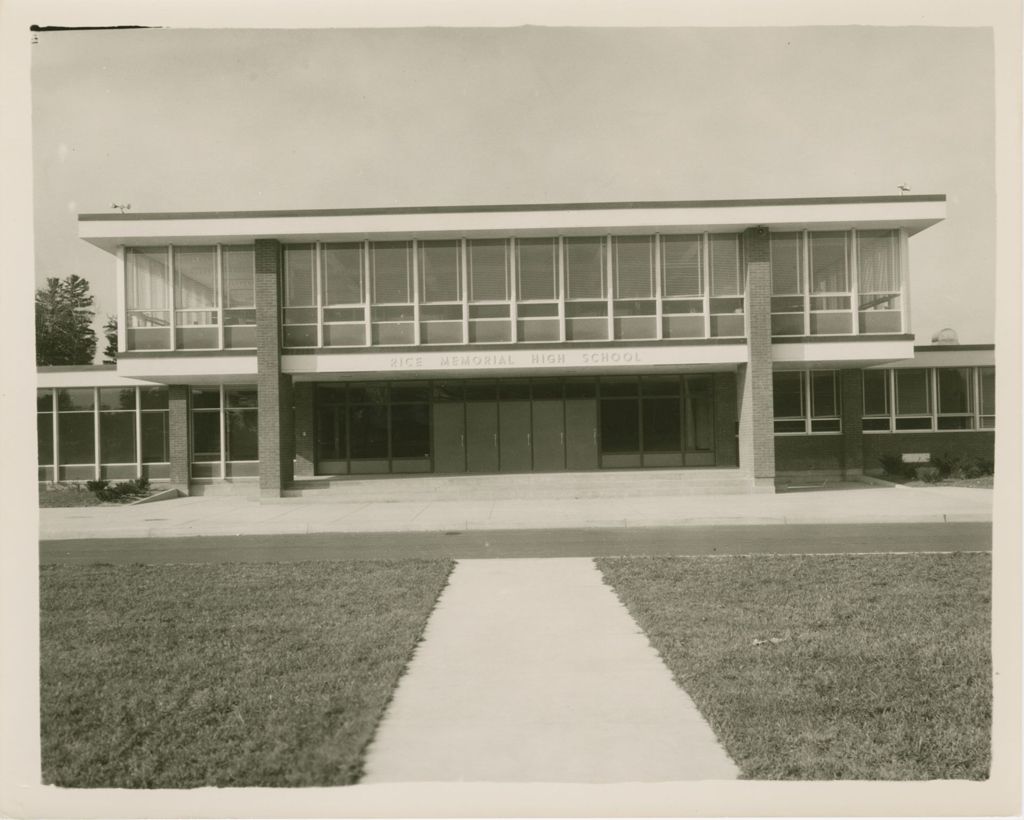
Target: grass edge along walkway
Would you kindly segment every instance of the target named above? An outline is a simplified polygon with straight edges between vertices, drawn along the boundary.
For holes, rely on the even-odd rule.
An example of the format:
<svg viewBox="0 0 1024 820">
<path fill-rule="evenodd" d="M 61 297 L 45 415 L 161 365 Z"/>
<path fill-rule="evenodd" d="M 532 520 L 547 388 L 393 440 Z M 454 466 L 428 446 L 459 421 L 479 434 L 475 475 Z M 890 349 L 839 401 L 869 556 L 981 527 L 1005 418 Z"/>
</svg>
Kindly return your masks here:
<svg viewBox="0 0 1024 820">
<path fill-rule="evenodd" d="M 991 558 L 982 552 L 951 554 L 597 558 L 598 568 L 661 655 L 679 685 L 691 696 L 746 779 L 869 780 L 986 779 L 989 771 L 991 735 Z"/>
<path fill-rule="evenodd" d="M 203 565 L 43 566 L 40 578 L 42 764 L 44 783 L 70 787 L 184 788 L 204 786 L 324 786 L 357 783 L 367 747 L 420 638 L 452 568 L 451 560 L 373 561 Z"/>
</svg>

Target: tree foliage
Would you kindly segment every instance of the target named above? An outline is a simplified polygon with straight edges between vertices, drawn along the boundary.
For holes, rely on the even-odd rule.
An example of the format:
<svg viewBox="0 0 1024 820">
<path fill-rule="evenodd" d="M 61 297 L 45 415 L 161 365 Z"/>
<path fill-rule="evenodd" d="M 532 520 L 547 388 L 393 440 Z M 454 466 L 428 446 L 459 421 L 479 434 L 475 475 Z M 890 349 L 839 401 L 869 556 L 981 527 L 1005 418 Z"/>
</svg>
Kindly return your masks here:
<svg viewBox="0 0 1024 820">
<path fill-rule="evenodd" d="M 94 317 L 93 297 L 89 291 L 89 281 L 73 274 L 62 280 L 55 277 L 48 278 L 45 288 L 37 290 L 35 302 L 36 332 L 36 365 L 69 365 L 92 364 L 97 346 L 97 336 L 91 325 Z"/>
<path fill-rule="evenodd" d="M 117 317 L 109 314 L 103 327 L 103 331 L 107 344 L 103 351 L 103 364 L 116 364 L 117 360 L 118 342 L 118 324 Z"/>
</svg>

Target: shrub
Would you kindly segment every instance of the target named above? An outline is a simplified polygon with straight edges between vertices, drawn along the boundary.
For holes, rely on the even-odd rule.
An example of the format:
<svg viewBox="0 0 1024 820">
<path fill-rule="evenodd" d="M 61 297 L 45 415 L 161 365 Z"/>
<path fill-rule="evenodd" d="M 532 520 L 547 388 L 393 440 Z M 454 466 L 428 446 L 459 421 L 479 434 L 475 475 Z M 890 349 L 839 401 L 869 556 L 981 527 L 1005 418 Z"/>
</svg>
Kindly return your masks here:
<svg viewBox="0 0 1024 820">
<path fill-rule="evenodd" d="M 149 481 L 146 477 L 117 483 L 109 487 L 109 482 L 105 480 L 87 482 L 87 488 L 92 491 L 100 501 L 115 502 L 124 502 L 145 495 L 149 492 Z"/>
<path fill-rule="evenodd" d="M 885 454 L 879 457 L 879 461 L 885 474 L 894 477 L 905 477 L 912 474 L 907 465 L 903 463 L 901 456 L 890 454 Z"/>
<path fill-rule="evenodd" d="M 977 460 L 977 466 L 981 475 L 994 475 L 994 463 L 991 459 L 979 458 Z"/>
<path fill-rule="evenodd" d="M 109 481 L 105 480 L 86 481 L 86 489 L 100 497 L 99 494 L 107 489 Z"/>
<path fill-rule="evenodd" d="M 939 482 L 942 478 L 941 471 L 936 466 L 928 465 L 916 467 L 916 479 L 930 484 Z"/>
</svg>

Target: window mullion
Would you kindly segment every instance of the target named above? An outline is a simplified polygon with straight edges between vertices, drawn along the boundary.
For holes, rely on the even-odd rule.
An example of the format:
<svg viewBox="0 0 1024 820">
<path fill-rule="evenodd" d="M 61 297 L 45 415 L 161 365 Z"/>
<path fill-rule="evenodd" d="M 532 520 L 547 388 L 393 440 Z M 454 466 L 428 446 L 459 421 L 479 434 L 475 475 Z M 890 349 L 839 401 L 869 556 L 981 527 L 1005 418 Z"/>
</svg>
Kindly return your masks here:
<svg viewBox="0 0 1024 820">
<path fill-rule="evenodd" d="M 94 410 L 93 408 L 94 432 L 94 479 L 99 480 L 101 476 L 100 467 L 101 456 L 100 453 L 101 440 L 100 431 L 100 414 L 99 391 L 99 387 L 93 387 Z"/>
<path fill-rule="evenodd" d="M 227 447 L 226 436 L 226 428 L 225 386 L 222 382 L 219 386 L 219 420 L 220 442 L 220 478 L 225 480 L 226 476 Z"/>
<path fill-rule="evenodd" d="M 663 316 L 662 293 L 661 270 L 662 263 L 661 258 L 661 234 L 655 234 L 653 238 L 653 273 L 654 279 L 653 286 L 653 292 L 655 299 L 655 313 L 656 329 L 654 338 L 657 340 L 663 339 Z"/>
<path fill-rule="evenodd" d="M 510 303 L 510 318 L 511 322 L 510 341 L 515 344 L 518 340 L 518 285 L 517 278 L 518 268 L 516 255 L 517 251 L 516 239 L 513 237 L 506 240 L 506 261 L 507 291 Z"/>
<path fill-rule="evenodd" d="M 321 250 L 322 246 L 320 240 L 313 243 L 314 258 L 313 262 L 314 290 L 316 331 L 316 342 L 317 348 L 323 348 L 323 292 Z"/>
<path fill-rule="evenodd" d="M 137 478 L 143 478 L 143 462 L 141 450 L 142 430 L 141 411 L 141 386 L 135 386 L 135 412 L 136 458 Z"/>
<path fill-rule="evenodd" d="M 701 274 L 702 304 L 704 320 L 704 338 L 711 338 L 710 298 L 711 282 L 710 259 L 710 235 L 707 231 L 701 234 Z"/>
<path fill-rule="evenodd" d="M 127 303 L 128 291 L 127 272 L 128 268 L 126 260 L 127 251 L 125 245 L 118 245 L 116 257 L 117 273 L 117 280 L 121 285 L 121 291 L 119 295 L 117 307 L 118 330 L 117 349 L 119 353 L 127 351 L 127 337 L 128 333 L 127 314 Z"/>
<path fill-rule="evenodd" d="M 372 321 L 371 317 L 372 311 L 371 286 L 371 248 L 369 240 L 363 240 L 364 253 L 361 262 L 361 276 L 364 283 L 363 301 L 364 318 L 365 346 L 372 346 Z"/>
<path fill-rule="evenodd" d="M 565 305 L 566 295 L 564 254 L 565 256 L 564 238 L 560 235 L 557 240 L 556 281 L 558 304 L 559 332 L 559 342 L 566 342 L 566 324 Z"/>
<path fill-rule="evenodd" d="M 463 238 L 458 241 L 459 252 L 457 257 L 459 268 L 458 274 L 461 293 L 462 323 L 462 344 L 468 344 L 470 340 L 469 329 L 469 310 L 468 303 L 469 299 L 468 272 L 468 257 L 467 240 Z"/>
<path fill-rule="evenodd" d="M 174 257 L 174 246 L 169 243 L 167 253 L 168 275 L 169 298 L 168 303 L 170 307 L 170 318 L 169 325 L 170 337 L 168 349 L 173 350 L 177 349 L 176 337 L 177 315 L 177 308 L 175 298 L 175 282 Z"/>
<path fill-rule="evenodd" d="M 224 318 L 225 290 L 223 278 L 224 275 L 222 257 L 222 244 L 216 244 L 216 249 L 215 270 L 216 268 L 215 302 L 217 309 L 218 323 L 217 321 L 218 344 L 218 349 L 224 350 Z"/>
<path fill-rule="evenodd" d="M 414 323 L 413 343 L 417 346 L 421 344 L 420 318 L 420 312 L 419 251 L 418 240 L 413 239 L 411 243 L 412 265 L 412 288 Z"/>
<path fill-rule="evenodd" d="M 607 269 L 605 277 L 606 289 L 606 301 L 608 314 L 607 319 L 607 338 L 612 341 L 615 338 L 614 327 L 614 290 L 615 278 L 617 271 L 617 265 L 613 264 L 614 260 L 613 239 L 611 235 L 607 235 L 606 240 L 607 245 L 604 256 Z"/>
<path fill-rule="evenodd" d="M 59 472 L 60 459 L 59 454 L 59 424 L 58 411 L 59 403 L 58 399 L 59 387 L 52 390 L 51 400 L 52 420 L 51 433 L 53 452 L 53 480 L 56 484 L 60 479 Z"/>
<path fill-rule="evenodd" d="M 810 307 L 811 303 L 810 288 L 810 233 L 807 229 L 800 232 L 801 238 L 801 281 L 803 293 L 803 328 L 805 337 L 810 335 Z"/>
<path fill-rule="evenodd" d="M 859 266 L 857 250 L 857 229 L 852 229 L 849 234 L 850 250 L 848 255 L 849 273 L 849 289 L 851 301 L 851 333 L 859 335 Z"/>
<path fill-rule="evenodd" d="M 930 393 L 931 404 L 930 408 L 931 412 L 931 430 L 938 430 L 937 420 L 938 416 L 938 393 L 937 368 L 929 368 L 927 372 L 929 373 L 928 386 Z"/>
</svg>

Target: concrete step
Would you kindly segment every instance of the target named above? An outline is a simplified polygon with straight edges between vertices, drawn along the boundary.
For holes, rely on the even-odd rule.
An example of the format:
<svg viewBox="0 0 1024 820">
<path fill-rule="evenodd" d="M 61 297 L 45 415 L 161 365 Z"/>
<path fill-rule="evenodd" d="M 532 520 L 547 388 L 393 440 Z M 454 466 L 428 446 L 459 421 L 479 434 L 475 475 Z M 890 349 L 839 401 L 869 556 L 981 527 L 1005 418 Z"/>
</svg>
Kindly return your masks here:
<svg viewBox="0 0 1024 820">
<path fill-rule="evenodd" d="M 282 494 L 286 497 L 299 497 L 309 500 L 379 502 L 419 500 L 453 500 L 595 498 L 646 497 L 711 494 L 735 494 L 752 492 L 749 474 L 734 468 L 709 468 L 704 469 L 491 475 L 375 477 L 316 479 L 297 481 Z"/>
</svg>

